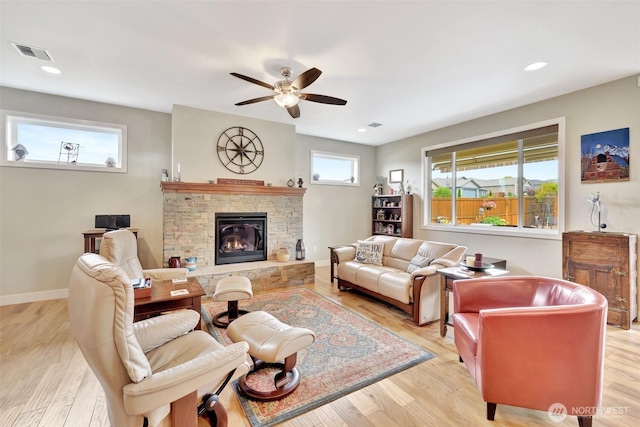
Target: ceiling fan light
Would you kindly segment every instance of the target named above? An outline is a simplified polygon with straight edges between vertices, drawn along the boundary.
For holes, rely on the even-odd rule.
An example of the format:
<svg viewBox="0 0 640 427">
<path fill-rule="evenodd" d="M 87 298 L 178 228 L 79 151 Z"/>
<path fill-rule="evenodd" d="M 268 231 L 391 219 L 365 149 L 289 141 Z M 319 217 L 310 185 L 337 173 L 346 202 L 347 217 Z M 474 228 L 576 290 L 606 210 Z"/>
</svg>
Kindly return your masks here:
<svg viewBox="0 0 640 427">
<path fill-rule="evenodd" d="M 295 94 L 289 93 L 280 93 L 274 97 L 275 102 L 280 106 L 282 107 L 289 108 L 295 106 L 299 102 L 299 98 Z"/>
</svg>

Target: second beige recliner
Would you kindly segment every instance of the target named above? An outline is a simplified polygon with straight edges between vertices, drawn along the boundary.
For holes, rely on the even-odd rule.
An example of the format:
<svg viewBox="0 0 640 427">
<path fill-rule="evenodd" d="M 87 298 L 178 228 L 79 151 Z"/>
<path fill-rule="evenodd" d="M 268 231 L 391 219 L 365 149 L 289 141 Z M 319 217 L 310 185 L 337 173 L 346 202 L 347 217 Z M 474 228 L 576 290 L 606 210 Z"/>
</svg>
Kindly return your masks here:
<svg viewBox="0 0 640 427">
<path fill-rule="evenodd" d="M 184 268 L 166 268 L 144 269 L 139 261 L 137 253 L 137 241 L 136 236 L 130 231 L 125 229 L 113 230 L 115 231 L 106 232 L 103 236 L 99 251 L 101 255 L 109 261 L 119 266 L 123 269 L 130 279 L 149 278 L 153 280 L 170 280 L 176 278 L 182 279 L 186 277 L 188 269 Z"/>
</svg>

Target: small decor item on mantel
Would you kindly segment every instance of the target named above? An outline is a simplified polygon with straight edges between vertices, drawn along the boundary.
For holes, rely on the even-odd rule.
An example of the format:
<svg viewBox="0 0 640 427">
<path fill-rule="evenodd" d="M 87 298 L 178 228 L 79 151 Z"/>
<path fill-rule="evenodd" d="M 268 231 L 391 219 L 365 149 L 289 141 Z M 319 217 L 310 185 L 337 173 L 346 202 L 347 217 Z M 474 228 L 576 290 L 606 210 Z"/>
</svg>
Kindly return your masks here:
<svg viewBox="0 0 640 427">
<path fill-rule="evenodd" d="M 296 260 L 304 260 L 305 258 L 305 248 L 303 240 L 299 238 L 296 244 Z"/>
<path fill-rule="evenodd" d="M 259 186 L 264 186 L 264 180 L 250 180 L 246 179 L 226 178 L 218 178 L 217 183 L 221 185 L 236 185 Z"/>
<path fill-rule="evenodd" d="M 303 188 L 303 181 L 301 177 L 300 177 L 297 182 L 298 184 L 298 188 Z"/>
<path fill-rule="evenodd" d="M 289 179 L 287 182 L 287 186 L 291 188 L 294 187 L 295 183 L 293 179 Z"/>
</svg>

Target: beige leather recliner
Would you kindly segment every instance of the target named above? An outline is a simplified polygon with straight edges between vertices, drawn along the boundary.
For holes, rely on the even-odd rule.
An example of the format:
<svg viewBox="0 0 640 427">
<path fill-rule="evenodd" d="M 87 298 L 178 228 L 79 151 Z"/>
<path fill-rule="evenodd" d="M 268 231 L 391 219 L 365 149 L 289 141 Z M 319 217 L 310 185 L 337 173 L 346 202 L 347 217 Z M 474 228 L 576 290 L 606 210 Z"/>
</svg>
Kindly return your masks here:
<svg viewBox="0 0 640 427">
<path fill-rule="evenodd" d="M 247 360 L 248 343 L 240 342 L 224 347 L 205 331 L 193 330 L 201 316 L 193 310 L 183 310 L 133 323 L 134 295 L 130 280 L 122 269 L 99 255 L 87 253 L 81 256 L 73 267 L 69 287 L 68 305 L 71 329 L 86 360 L 104 389 L 111 425 L 119 427 L 141 427 L 146 416 L 149 426 L 197 426 L 199 412 L 203 413 L 206 406 L 212 425 L 225 426 L 227 421 L 225 409 L 216 397 L 226 383 L 248 372 L 249 364 Z M 207 404 L 197 406 L 203 399 Z"/>
<path fill-rule="evenodd" d="M 136 237 L 131 231 L 124 229 L 120 229 L 104 233 L 100 246 L 99 253 L 109 261 L 119 266 L 123 269 L 130 279 L 147 278 L 154 280 L 170 280 L 174 278 L 185 278 L 189 269 L 183 268 L 167 268 L 143 269 L 137 254 L 137 241 Z"/>
</svg>

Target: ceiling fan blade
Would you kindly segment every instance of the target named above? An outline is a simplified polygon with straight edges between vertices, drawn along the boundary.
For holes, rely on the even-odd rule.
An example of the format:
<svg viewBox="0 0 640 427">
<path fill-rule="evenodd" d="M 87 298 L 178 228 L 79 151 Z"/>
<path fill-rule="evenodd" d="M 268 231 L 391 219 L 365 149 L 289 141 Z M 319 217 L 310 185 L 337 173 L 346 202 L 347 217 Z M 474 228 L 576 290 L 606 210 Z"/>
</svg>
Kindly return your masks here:
<svg viewBox="0 0 640 427">
<path fill-rule="evenodd" d="M 231 75 L 239 78 L 244 80 L 264 87 L 268 89 L 274 90 L 273 86 L 267 83 L 258 80 L 238 73 L 232 72 Z"/>
<path fill-rule="evenodd" d="M 288 109 L 287 110 L 291 116 L 291 117 L 295 119 L 300 117 L 300 110 L 298 106 L 299 105 L 295 105 L 291 107 L 286 108 Z"/>
<path fill-rule="evenodd" d="M 339 105 L 344 105 L 348 102 L 345 100 L 325 95 L 309 94 L 299 94 L 300 99 L 306 100 L 308 101 L 326 104 Z"/>
<path fill-rule="evenodd" d="M 248 100 L 234 104 L 237 106 L 240 106 L 250 104 L 273 99 L 275 95 L 270 95 L 272 96 L 266 96 L 258 98 Z"/>
<path fill-rule="evenodd" d="M 315 68 L 311 68 L 298 76 L 291 84 L 299 90 L 300 90 L 308 86 L 314 82 L 322 73 L 319 69 Z"/>
</svg>

